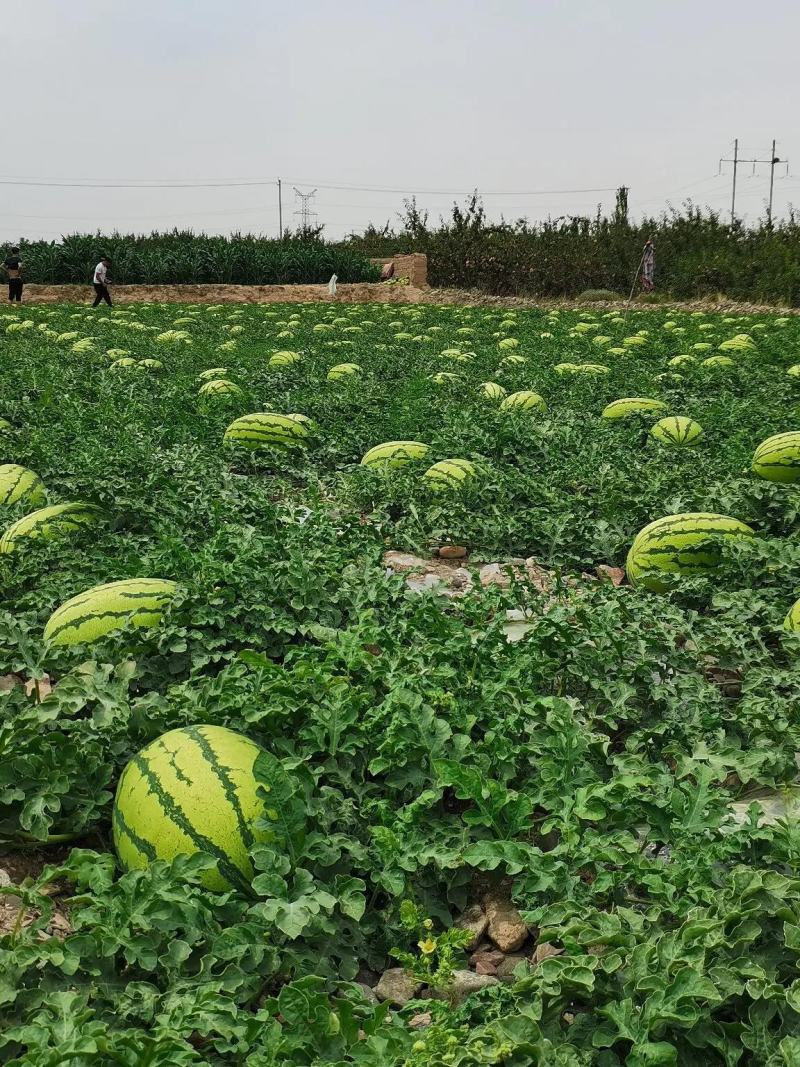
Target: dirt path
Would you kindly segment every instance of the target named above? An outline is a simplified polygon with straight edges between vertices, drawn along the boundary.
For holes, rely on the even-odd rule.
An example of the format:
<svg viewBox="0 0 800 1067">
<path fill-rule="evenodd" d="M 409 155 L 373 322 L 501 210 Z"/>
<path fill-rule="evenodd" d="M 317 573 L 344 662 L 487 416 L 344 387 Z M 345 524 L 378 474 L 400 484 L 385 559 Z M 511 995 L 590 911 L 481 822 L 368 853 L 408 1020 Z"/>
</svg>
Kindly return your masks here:
<svg viewBox="0 0 800 1067">
<path fill-rule="evenodd" d="M 420 288 L 409 285 L 378 283 L 340 284 L 335 298 L 330 296 L 326 285 L 249 286 L 212 284 L 182 285 L 122 285 L 113 287 L 112 294 L 116 303 L 144 302 L 193 303 L 289 303 L 308 302 L 350 303 L 385 302 L 403 304 L 451 304 L 480 307 L 565 309 L 586 308 L 601 310 L 625 310 L 629 306 L 625 301 L 583 302 L 568 298 L 554 299 L 494 296 L 475 290 Z M 714 299 L 650 303 L 634 301 L 635 310 L 661 310 L 668 309 L 743 314 L 800 314 L 800 309 L 738 302 L 720 296 Z M 94 297 L 90 286 L 28 284 L 25 288 L 25 302 L 50 303 L 56 302 L 85 303 Z"/>
</svg>

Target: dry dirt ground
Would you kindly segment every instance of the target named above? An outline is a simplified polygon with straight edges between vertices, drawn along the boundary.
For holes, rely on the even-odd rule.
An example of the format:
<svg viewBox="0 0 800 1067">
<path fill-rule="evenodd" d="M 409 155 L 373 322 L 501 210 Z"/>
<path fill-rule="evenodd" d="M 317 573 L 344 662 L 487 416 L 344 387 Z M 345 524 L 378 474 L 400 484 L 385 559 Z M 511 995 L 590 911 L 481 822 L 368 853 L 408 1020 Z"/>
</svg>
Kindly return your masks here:
<svg viewBox="0 0 800 1067">
<path fill-rule="evenodd" d="M 376 301 L 403 304 L 455 304 L 485 307 L 512 308 L 563 308 L 588 307 L 596 309 L 626 309 L 627 301 L 585 303 L 572 299 L 551 299 L 492 296 L 477 290 L 439 289 L 377 283 L 340 284 L 336 297 L 330 297 L 326 285 L 248 286 L 212 284 L 184 285 L 121 285 L 112 287 L 112 298 L 119 304 L 142 301 L 188 303 L 290 303 L 299 302 L 360 303 Z M 767 313 L 800 314 L 800 309 L 736 302 L 720 295 L 712 299 L 651 303 L 633 301 L 637 310 L 664 309 L 700 310 L 727 313 Z M 32 303 L 68 302 L 81 303 L 94 299 L 90 286 L 71 285 L 51 286 L 30 284 L 25 287 L 25 301 Z"/>
</svg>

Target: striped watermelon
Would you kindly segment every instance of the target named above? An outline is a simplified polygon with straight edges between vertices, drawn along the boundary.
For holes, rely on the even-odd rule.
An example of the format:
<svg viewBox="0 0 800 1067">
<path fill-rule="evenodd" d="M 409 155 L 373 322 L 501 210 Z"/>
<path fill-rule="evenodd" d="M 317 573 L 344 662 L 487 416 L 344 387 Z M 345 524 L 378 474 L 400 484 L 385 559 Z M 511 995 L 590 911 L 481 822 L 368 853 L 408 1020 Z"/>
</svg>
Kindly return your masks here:
<svg viewBox="0 0 800 1067">
<path fill-rule="evenodd" d="M 452 372 L 439 372 L 430 376 L 431 381 L 438 385 L 443 385 L 460 381 L 459 375 Z"/>
<path fill-rule="evenodd" d="M 124 357 L 114 361 L 114 362 L 110 364 L 110 369 L 122 369 L 136 366 L 137 362 L 133 357 Z"/>
<path fill-rule="evenodd" d="M 16 541 L 22 538 L 34 538 L 41 537 L 45 539 L 64 534 L 68 534 L 87 526 L 93 525 L 102 514 L 100 509 L 92 505 L 81 502 L 70 502 L 44 507 L 25 516 L 9 526 L 0 538 L 0 554 L 7 554 L 14 551 Z"/>
<path fill-rule="evenodd" d="M 221 367 L 216 367 L 205 370 L 198 375 L 197 380 L 201 382 L 224 378 L 227 373 L 227 368 Z"/>
<path fill-rule="evenodd" d="M 300 361 L 300 356 L 298 352 L 288 351 L 280 351 L 272 355 L 267 365 L 272 368 L 280 368 L 292 365 Z"/>
<path fill-rule="evenodd" d="M 118 784 L 112 817 L 113 843 L 124 870 L 142 869 L 155 860 L 169 861 L 178 855 L 209 854 L 217 863 L 203 874 L 201 881 L 208 889 L 220 891 L 236 888 L 246 892 L 253 874 L 248 852 L 251 845 L 266 838 L 255 830 L 255 821 L 265 813 L 253 767 L 261 749 L 247 737 L 220 726 L 199 725 L 170 730 L 147 746 L 126 765 Z"/>
<path fill-rule="evenodd" d="M 783 626 L 785 630 L 795 632 L 800 630 L 800 598 L 792 606 L 784 620 Z"/>
<path fill-rule="evenodd" d="M 334 381 L 354 375 L 358 375 L 361 369 L 359 365 L 355 363 L 344 363 L 332 367 L 328 372 L 326 377 L 328 381 Z"/>
<path fill-rule="evenodd" d="M 148 371 L 159 370 L 163 369 L 164 365 L 162 361 L 150 358 L 146 358 L 138 361 L 136 365 L 136 370 L 141 370 L 143 369 Z"/>
<path fill-rule="evenodd" d="M 661 443 L 682 447 L 694 444 L 703 434 L 703 428 L 696 422 L 685 416 L 673 416 L 660 419 L 650 430 L 650 434 Z"/>
<path fill-rule="evenodd" d="M 4 418 L 0 418 L 0 433 L 4 433 L 11 430 L 13 428 L 11 422 Z"/>
<path fill-rule="evenodd" d="M 233 396 L 242 395 L 242 390 L 238 385 L 228 379 L 221 378 L 208 380 L 203 383 L 199 390 L 199 395 L 204 397 L 223 396 Z"/>
<path fill-rule="evenodd" d="M 378 469 L 385 469 L 402 466 L 408 462 L 424 458 L 430 446 L 416 441 L 392 441 L 377 445 L 367 451 L 361 461 L 361 465 Z"/>
<path fill-rule="evenodd" d="M 501 410 L 527 411 L 528 410 L 546 410 L 546 405 L 543 398 L 537 393 L 527 390 L 523 390 L 511 394 L 503 399 L 500 405 Z"/>
<path fill-rule="evenodd" d="M 715 368 L 722 367 L 735 366 L 734 361 L 730 358 L 726 356 L 713 356 L 703 360 L 701 365 L 705 367 Z"/>
<path fill-rule="evenodd" d="M 645 526 L 635 537 L 627 556 L 626 569 L 629 582 L 656 591 L 664 591 L 668 586 L 659 580 L 657 572 L 686 576 L 704 572 L 716 566 L 720 558 L 718 541 L 753 535 L 754 531 L 746 524 L 734 518 L 714 513 L 683 513 L 663 517 Z"/>
<path fill-rule="evenodd" d="M 437 490 L 460 490 L 466 482 L 475 477 L 476 472 L 473 464 L 465 459 L 447 459 L 435 463 L 425 471 L 423 477 L 431 488 Z"/>
<path fill-rule="evenodd" d="M 93 587 L 68 600 L 53 612 L 44 629 L 44 639 L 56 645 L 72 645 L 91 642 L 127 625 L 145 627 L 157 625 L 163 610 L 171 601 L 177 589 L 176 583 L 170 580 L 142 578 L 118 581 Z"/>
<path fill-rule="evenodd" d="M 43 504 L 45 500 L 45 489 L 40 477 L 32 471 L 20 465 L 10 463 L 0 465 L 0 505 L 11 505 L 23 499 L 31 505 Z"/>
<path fill-rule="evenodd" d="M 752 464 L 753 471 L 761 477 L 774 482 L 785 483 L 792 483 L 800 480 L 800 431 L 789 431 L 771 436 L 762 442 L 755 451 Z"/>
<path fill-rule="evenodd" d="M 500 385 L 494 382 L 485 382 L 480 385 L 481 394 L 488 399 L 501 399 L 506 396 L 506 390 Z"/>
<path fill-rule="evenodd" d="M 253 448 L 266 447 L 288 448 L 302 444 L 310 435 L 311 429 L 295 416 L 262 412 L 242 416 L 231 423 L 225 431 L 223 440 Z"/>
<path fill-rule="evenodd" d="M 614 419 L 625 418 L 633 415 L 666 411 L 667 405 L 662 401 L 644 397 L 626 397 L 612 402 L 605 407 L 601 414 L 604 419 Z"/>
</svg>

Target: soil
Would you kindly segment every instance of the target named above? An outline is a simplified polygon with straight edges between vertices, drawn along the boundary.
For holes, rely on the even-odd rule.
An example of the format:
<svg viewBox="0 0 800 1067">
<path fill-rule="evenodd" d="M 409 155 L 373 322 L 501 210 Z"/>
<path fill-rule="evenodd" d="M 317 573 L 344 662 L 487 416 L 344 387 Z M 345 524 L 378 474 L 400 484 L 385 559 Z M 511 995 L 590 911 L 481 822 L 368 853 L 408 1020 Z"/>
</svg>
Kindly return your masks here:
<svg viewBox="0 0 800 1067">
<path fill-rule="evenodd" d="M 569 298 L 554 299 L 514 296 L 494 296 L 478 290 L 443 289 L 386 283 L 339 284 L 336 297 L 331 296 L 326 285 L 253 286 L 213 284 L 181 285 L 121 285 L 112 287 L 112 298 L 119 304 L 134 302 L 217 303 L 286 303 L 307 302 L 351 303 L 384 302 L 402 304 L 453 304 L 481 307 L 562 309 L 627 310 L 628 301 L 583 302 Z M 659 310 L 668 309 L 740 314 L 800 314 L 800 309 L 732 301 L 720 293 L 716 297 L 687 301 L 632 302 L 636 310 Z M 54 302 L 87 303 L 95 296 L 90 287 L 79 285 L 44 285 L 30 284 L 25 287 L 24 301 L 32 303 L 50 303 Z"/>
</svg>

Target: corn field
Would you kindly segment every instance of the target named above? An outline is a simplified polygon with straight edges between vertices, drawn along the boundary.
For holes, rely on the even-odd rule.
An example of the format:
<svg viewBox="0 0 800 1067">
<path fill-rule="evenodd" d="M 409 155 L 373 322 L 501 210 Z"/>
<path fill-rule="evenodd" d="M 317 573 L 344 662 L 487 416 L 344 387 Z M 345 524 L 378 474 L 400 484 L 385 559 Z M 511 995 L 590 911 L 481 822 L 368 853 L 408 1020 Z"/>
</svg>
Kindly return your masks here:
<svg viewBox="0 0 800 1067">
<path fill-rule="evenodd" d="M 59 242 L 21 242 L 26 282 L 49 284 L 77 284 L 91 281 L 93 269 L 102 253 L 112 259 L 111 277 L 117 284 L 305 284 L 326 283 L 335 272 L 340 282 L 376 281 L 380 272 L 355 248 L 329 245 L 317 240 L 286 239 L 282 242 L 246 235 L 223 237 L 201 235 L 177 230 L 167 234 L 135 235 L 77 235 L 64 237 Z"/>
</svg>

